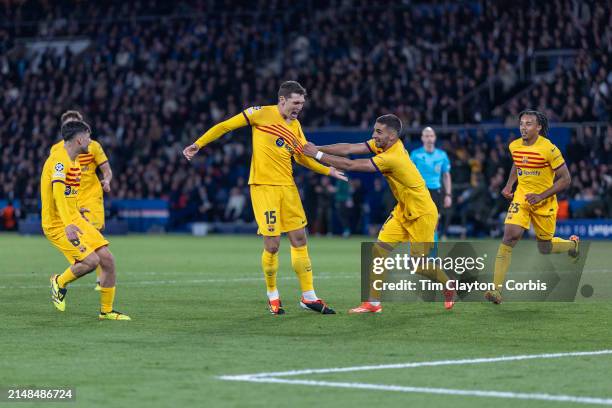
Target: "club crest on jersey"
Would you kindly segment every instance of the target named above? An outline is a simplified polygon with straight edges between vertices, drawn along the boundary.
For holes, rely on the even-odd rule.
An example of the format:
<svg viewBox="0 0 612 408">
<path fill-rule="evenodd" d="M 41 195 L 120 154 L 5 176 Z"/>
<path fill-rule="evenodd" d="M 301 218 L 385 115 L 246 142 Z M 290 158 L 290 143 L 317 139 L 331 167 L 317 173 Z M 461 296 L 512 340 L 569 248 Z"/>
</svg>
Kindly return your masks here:
<svg viewBox="0 0 612 408">
<path fill-rule="evenodd" d="M 254 107 L 250 107 L 246 110 L 249 115 L 251 115 L 256 111 L 261 109 L 261 106 L 252 106 Z"/>
<path fill-rule="evenodd" d="M 276 140 L 276 144 L 278 147 L 282 147 L 285 143 L 285 141 L 281 138 L 280 137 Z"/>
</svg>

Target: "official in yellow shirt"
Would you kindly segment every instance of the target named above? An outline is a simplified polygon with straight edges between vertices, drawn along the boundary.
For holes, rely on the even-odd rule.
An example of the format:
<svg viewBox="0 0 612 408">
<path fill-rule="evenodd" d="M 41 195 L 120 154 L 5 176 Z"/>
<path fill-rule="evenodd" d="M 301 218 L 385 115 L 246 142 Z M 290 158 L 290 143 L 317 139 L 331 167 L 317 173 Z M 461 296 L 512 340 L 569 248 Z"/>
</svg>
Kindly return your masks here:
<svg viewBox="0 0 612 408">
<path fill-rule="evenodd" d="M 513 161 L 507 183 L 502 191 L 502 195 L 511 201 L 505 221 L 504 236 L 497 253 L 494 274 L 494 283 L 498 289 L 486 292 L 485 298 L 498 305 L 502 300 L 501 292 L 504 286 L 505 278 L 511 262 L 512 249 L 521 238 L 526 230 L 533 224 L 540 253 L 544 254 L 557 253 L 566 253 L 573 258 L 577 258 L 579 237 L 574 235 L 567 240 L 554 236 L 558 206 L 556 195 L 569 187 L 571 180 L 570 173 L 559 149 L 545 137 L 548 131 L 548 119 L 540 111 L 526 110 L 519 114 L 519 125 L 521 138 L 510 143 L 509 148 Z M 514 185 L 518 182 L 517 187 L 513 194 Z"/>
<path fill-rule="evenodd" d="M 373 247 L 378 256 L 384 256 L 393 249 L 394 245 L 387 245 L 407 242 L 411 243 L 410 251 L 412 256 L 427 255 L 433 247 L 435 230 L 438 222 L 438 212 L 424 181 L 420 173 L 412 161 L 399 136 L 403 125 L 396 115 L 388 114 L 377 118 L 373 132 L 372 139 L 364 143 L 354 144 L 342 143 L 318 147 L 310 143 L 304 145 L 304 154 L 330 166 L 347 171 L 370 172 L 380 172 L 386 179 L 396 200 L 397 204 L 378 234 L 378 244 Z M 372 294 L 370 300 L 348 311 L 352 313 L 379 313 L 383 310 L 377 294 Z M 442 270 L 418 270 L 417 273 L 445 283 L 448 279 Z M 445 307 L 450 310 L 454 303 L 454 291 L 445 291 Z M 341 156 L 372 153 L 376 155 L 369 159 L 349 159 Z"/>
<path fill-rule="evenodd" d="M 284 314 L 276 283 L 276 276 L 278 268 L 278 254 L 281 233 L 287 233 L 291 245 L 292 265 L 298 277 L 302 291 L 300 306 L 324 314 L 336 313 L 316 296 L 313 285 L 312 268 L 307 249 L 307 242 L 305 230 L 307 220 L 293 176 L 292 159 L 301 165 L 323 175 L 327 175 L 347 181 L 346 177 L 336 169 L 327 167 L 302 154 L 302 148 L 307 142 L 298 119 L 305 102 L 306 90 L 296 81 L 287 81 L 280 85 L 278 96 L 278 103 L 274 105 L 251 107 L 211 128 L 192 144 L 186 147 L 183 153 L 188 160 L 192 159 L 198 151 L 224 134 L 241 127 L 250 126 L 252 130 L 252 141 L 253 151 L 250 169 L 249 183 L 254 214 L 259 230 L 264 239 L 264 250 L 262 256 L 262 266 L 266 283 L 269 309 L 272 314 Z"/>
<path fill-rule="evenodd" d="M 52 275 L 51 280 L 51 296 L 54 306 L 61 311 L 65 311 L 66 305 L 65 298 L 68 284 L 93 270 L 100 264 L 102 270 L 100 281 L 100 300 L 101 304 L 99 320 L 129 320 L 128 316 L 112 309 L 115 295 L 115 270 L 114 259 L 107 246 L 108 242 L 101 233 L 81 216 L 78 204 L 78 198 L 81 182 L 81 169 L 77 156 L 86 152 L 91 141 L 90 137 L 91 131 L 88 125 L 81 121 L 70 121 L 62 126 L 62 136 L 65 142 L 63 147 L 54 150 L 44 164 L 40 182 L 42 207 L 41 218 L 43 231 L 48 240 L 66 257 L 71 264 L 61 275 Z"/>
</svg>

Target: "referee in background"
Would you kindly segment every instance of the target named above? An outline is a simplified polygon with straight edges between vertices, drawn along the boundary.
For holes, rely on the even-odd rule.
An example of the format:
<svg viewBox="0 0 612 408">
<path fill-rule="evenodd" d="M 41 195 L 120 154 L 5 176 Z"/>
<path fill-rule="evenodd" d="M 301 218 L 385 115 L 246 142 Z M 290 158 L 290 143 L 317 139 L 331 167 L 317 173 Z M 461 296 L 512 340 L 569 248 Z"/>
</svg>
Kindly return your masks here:
<svg viewBox="0 0 612 408">
<path fill-rule="evenodd" d="M 436 137 L 434 130 L 430 127 L 423 128 L 421 139 L 424 146 L 412 151 L 411 158 L 425 181 L 426 185 L 430 192 L 431 196 L 437 207 L 439 214 L 442 215 L 444 209 L 450 208 L 452 204 L 452 185 L 450 171 L 450 162 L 447 154 L 442 150 L 435 147 Z M 445 236 L 446 229 L 444 226 L 442 232 Z"/>
</svg>

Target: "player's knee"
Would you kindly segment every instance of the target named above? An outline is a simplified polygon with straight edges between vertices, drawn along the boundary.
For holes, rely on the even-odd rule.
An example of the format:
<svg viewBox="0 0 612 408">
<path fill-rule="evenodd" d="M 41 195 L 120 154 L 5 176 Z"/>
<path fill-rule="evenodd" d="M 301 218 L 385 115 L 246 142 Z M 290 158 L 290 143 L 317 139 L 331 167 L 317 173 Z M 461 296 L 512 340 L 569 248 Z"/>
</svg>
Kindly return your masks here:
<svg viewBox="0 0 612 408">
<path fill-rule="evenodd" d="M 100 263 L 103 269 L 107 272 L 113 273 L 114 271 L 114 257 L 110 251 L 107 247 L 102 247 L 104 248 L 101 248 L 96 252 L 100 259 Z"/>
<path fill-rule="evenodd" d="M 271 242 L 265 242 L 265 250 L 270 253 L 273 254 L 274 254 L 278 253 L 280 245 L 280 242 L 269 241 Z"/>
<path fill-rule="evenodd" d="M 266 251 L 270 253 L 275 254 L 279 251 L 280 243 L 280 236 L 264 236 L 264 247 Z"/>
<path fill-rule="evenodd" d="M 552 250 L 552 243 L 549 241 L 538 241 L 537 243 L 538 249 L 541 254 L 550 254 Z"/>
<path fill-rule="evenodd" d="M 520 234 L 512 233 L 505 233 L 503 239 L 503 243 L 506 245 L 513 247 L 517 244 L 521 237 L 521 235 Z"/>
<path fill-rule="evenodd" d="M 99 265 L 100 261 L 100 259 L 98 255 L 94 252 L 93 252 L 80 262 L 85 266 L 86 266 L 87 270 L 90 271 L 94 269 Z"/>
</svg>

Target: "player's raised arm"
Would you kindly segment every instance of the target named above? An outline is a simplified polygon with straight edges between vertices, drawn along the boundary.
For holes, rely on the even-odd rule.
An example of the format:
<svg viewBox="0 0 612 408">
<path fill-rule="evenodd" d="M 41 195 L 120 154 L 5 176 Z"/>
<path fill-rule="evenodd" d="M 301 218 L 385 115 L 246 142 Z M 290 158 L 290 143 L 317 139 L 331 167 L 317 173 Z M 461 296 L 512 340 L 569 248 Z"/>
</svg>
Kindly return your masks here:
<svg viewBox="0 0 612 408">
<path fill-rule="evenodd" d="M 211 128 L 199 138 L 195 142 L 195 143 L 188 146 L 182 151 L 187 160 L 191 160 L 199 150 L 208 144 L 214 141 L 223 135 L 233 130 L 249 125 L 246 113 L 242 112 L 224 121 L 217 124 Z"/>
<path fill-rule="evenodd" d="M 345 143 L 339 143 L 335 144 L 322 146 L 317 146 L 318 150 L 326 154 L 345 157 L 352 154 L 364 154 L 371 153 L 371 151 L 366 143 L 359 143 L 355 144 Z"/>
<path fill-rule="evenodd" d="M 364 172 L 375 172 L 378 170 L 370 159 L 357 159 L 353 160 L 346 158 L 324 153 L 318 149 L 313 143 L 307 143 L 303 149 L 303 153 L 307 156 L 314 158 L 323 163 L 342 170 Z"/>
</svg>

